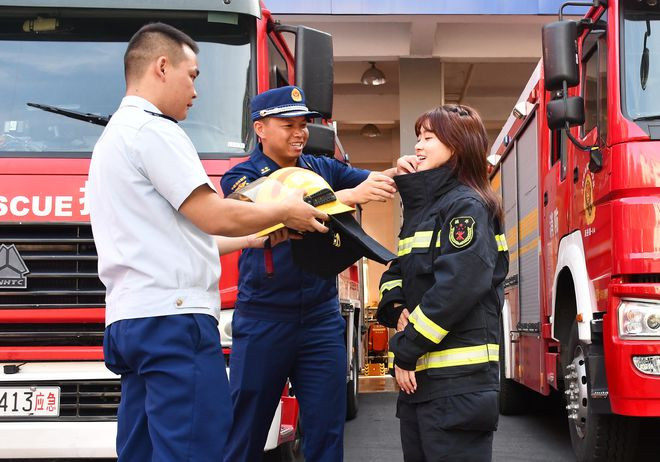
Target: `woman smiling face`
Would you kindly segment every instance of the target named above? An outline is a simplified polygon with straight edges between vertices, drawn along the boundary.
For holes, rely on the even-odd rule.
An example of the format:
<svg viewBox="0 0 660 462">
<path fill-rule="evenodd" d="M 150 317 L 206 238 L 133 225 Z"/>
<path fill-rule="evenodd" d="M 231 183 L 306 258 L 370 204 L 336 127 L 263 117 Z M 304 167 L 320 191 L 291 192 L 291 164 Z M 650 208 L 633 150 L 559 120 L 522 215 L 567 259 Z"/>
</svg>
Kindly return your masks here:
<svg viewBox="0 0 660 462">
<path fill-rule="evenodd" d="M 415 154 L 418 160 L 417 171 L 422 171 L 437 168 L 445 164 L 450 159 L 453 154 L 449 147 L 440 141 L 434 132 L 428 130 L 423 126 L 421 126 L 418 140 L 415 146 Z"/>
</svg>

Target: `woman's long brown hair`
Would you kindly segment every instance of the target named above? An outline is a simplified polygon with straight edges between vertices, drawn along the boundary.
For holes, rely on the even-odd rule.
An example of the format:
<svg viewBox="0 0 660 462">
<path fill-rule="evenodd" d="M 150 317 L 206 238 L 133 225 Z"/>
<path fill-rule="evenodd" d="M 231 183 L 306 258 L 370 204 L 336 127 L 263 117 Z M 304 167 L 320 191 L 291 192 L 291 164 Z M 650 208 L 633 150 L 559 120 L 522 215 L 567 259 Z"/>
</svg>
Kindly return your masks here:
<svg viewBox="0 0 660 462">
<path fill-rule="evenodd" d="M 435 134 L 441 142 L 451 149 L 452 155 L 448 162 L 459 181 L 474 189 L 483 200 L 493 217 L 497 217 L 503 225 L 503 212 L 500 199 L 493 190 L 488 179 L 487 162 L 488 139 L 485 127 L 478 113 L 470 106 L 447 104 L 431 110 L 419 116 L 415 124 L 415 132 L 418 137 L 422 128 Z"/>
</svg>

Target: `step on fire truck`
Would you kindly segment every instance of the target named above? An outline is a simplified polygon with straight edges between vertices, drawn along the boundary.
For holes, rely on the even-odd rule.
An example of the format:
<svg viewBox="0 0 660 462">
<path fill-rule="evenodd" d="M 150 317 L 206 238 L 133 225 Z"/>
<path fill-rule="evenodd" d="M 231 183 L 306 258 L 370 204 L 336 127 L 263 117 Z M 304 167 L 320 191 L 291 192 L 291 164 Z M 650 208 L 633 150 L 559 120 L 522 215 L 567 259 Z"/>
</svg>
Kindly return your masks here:
<svg viewBox="0 0 660 462">
<path fill-rule="evenodd" d="M 495 165 L 490 179 L 503 198 L 511 264 L 506 284 L 502 328 L 500 409 L 503 414 L 522 412 L 527 405 L 526 396 L 531 390 L 545 396 L 558 389 L 563 392 L 573 448 L 578 461 L 628 460 L 636 450 L 638 434 L 660 415 L 660 6 L 656 0 L 597 0 L 592 3 L 568 2 L 560 11 L 560 20 L 543 28 L 543 57 L 488 156 Z M 562 20 L 564 7 L 570 4 L 590 7 L 582 20 Z"/>
<path fill-rule="evenodd" d="M 321 113 L 326 120 L 309 125 L 310 137 L 306 152 L 334 156 L 338 146 L 333 128 L 325 121 L 331 117 L 333 70 L 331 35 L 308 28 L 280 25 L 258 0 L 149 0 L 0 0 L 0 219 L 0 454 L 0 458 L 43 458 L 110 457 L 115 456 L 116 413 L 120 397 L 120 380 L 103 365 L 104 288 L 97 275 L 97 262 L 85 194 L 87 173 L 92 149 L 109 117 L 124 96 L 123 55 L 131 35 L 147 22 L 162 21 L 184 30 L 199 43 L 201 75 L 195 82 L 200 97 L 182 125 L 195 144 L 209 176 L 219 189 L 220 175 L 247 156 L 256 142 L 250 121 L 249 102 L 254 93 L 294 83 L 304 88 L 310 108 Z M 357 413 L 357 377 L 362 361 L 359 348 L 361 321 L 360 267 L 356 265 L 339 276 L 341 307 L 347 321 L 347 379 L 348 419 Z M 286 388 L 265 445 L 275 460 L 300 457 L 301 447 L 297 402 Z M 231 311 L 236 299 L 238 254 L 223 257 L 221 282 L 223 351 L 228 355 L 231 345 Z M 282 33 L 289 33 L 295 48 L 291 51 Z"/>
</svg>

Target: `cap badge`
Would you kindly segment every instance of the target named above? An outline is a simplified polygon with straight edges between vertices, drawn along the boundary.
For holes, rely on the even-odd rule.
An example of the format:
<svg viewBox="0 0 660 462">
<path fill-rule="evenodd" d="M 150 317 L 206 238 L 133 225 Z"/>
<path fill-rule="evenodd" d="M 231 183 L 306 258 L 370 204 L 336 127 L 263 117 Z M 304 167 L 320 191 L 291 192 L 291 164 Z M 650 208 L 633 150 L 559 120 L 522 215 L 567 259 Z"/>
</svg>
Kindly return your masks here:
<svg viewBox="0 0 660 462">
<path fill-rule="evenodd" d="M 302 100 L 302 96 L 298 88 L 293 88 L 291 92 L 291 97 L 294 102 L 301 102 Z"/>
</svg>

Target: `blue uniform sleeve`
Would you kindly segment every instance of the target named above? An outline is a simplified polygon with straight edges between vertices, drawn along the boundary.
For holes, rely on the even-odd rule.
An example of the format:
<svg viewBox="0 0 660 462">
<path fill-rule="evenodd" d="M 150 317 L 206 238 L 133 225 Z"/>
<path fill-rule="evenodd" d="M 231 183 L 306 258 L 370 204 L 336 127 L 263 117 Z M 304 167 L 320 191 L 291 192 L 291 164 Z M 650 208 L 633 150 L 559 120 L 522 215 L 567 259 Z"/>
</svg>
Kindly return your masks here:
<svg viewBox="0 0 660 462">
<path fill-rule="evenodd" d="M 337 191 L 355 187 L 364 181 L 368 177 L 371 172 L 367 170 L 356 168 L 339 161 L 333 158 L 312 156 L 306 155 L 304 160 L 312 166 L 316 172 L 326 179 L 334 191 Z"/>
<path fill-rule="evenodd" d="M 234 192 L 241 189 L 255 179 L 253 172 L 249 168 L 249 161 L 245 161 L 233 167 L 223 175 L 220 184 L 225 197 Z"/>
</svg>

